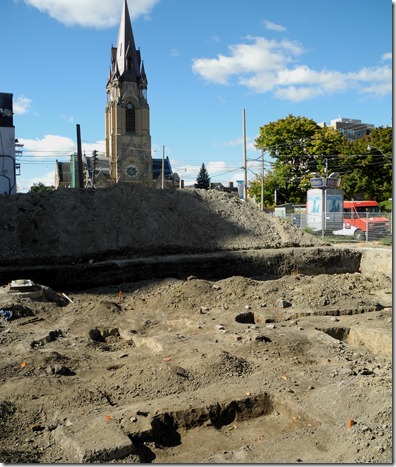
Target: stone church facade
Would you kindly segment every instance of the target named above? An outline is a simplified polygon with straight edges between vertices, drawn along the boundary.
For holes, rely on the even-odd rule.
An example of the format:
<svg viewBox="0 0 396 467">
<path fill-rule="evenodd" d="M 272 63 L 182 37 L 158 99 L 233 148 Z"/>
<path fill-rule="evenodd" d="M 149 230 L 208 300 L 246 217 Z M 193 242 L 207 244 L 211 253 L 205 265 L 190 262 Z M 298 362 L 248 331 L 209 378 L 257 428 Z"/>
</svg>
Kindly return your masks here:
<svg viewBox="0 0 396 467">
<path fill-rule="evenodd" d="M 147 90 L 148 82 L 143 62 L 141 58 L 140 50 L 136 48 L 130 17 L 127 0 L 123 0 L 123 6 L 116 47 L 111 47 L 111 64 L 109 76 L 106 85 L 107 100 L 105 110 L 105 154 L 99 154 L 96 150 L 91 158 L 84 155 L 85 188 L 104 188 L 121 182 L 140 184 L 155 188 L 178 188 L 180 184 L 180 179 L 177 173 L 173 172 L 168 156 L 165 160 L 152 158 L 150 127 L 150 110 L 147 98 Z M 77 173 L 77 156 L 72 154 L 70 162 L 56 162 L 55 179 L 55 188 L 78 188 L 77 182 L 73 174 Z"/>
<path fill-rule="evenodd" d="M 107 101 L 105 112 L 105 128 L 106 156 L 109 160 L 110 168 L 110 184 L 121 182 L 139 183 L 151 187 L 153 183 L 150 125 L 150 111 L 147 96 L 147 78 L 141 57 L 140 50 L 136 49 L 128 7 L 127 0 L 123 0 L 123 7 L 117 42 L 117 46 L 111 48 L 111 65 L 110 74 L 106 85 Z"/>
</svg>

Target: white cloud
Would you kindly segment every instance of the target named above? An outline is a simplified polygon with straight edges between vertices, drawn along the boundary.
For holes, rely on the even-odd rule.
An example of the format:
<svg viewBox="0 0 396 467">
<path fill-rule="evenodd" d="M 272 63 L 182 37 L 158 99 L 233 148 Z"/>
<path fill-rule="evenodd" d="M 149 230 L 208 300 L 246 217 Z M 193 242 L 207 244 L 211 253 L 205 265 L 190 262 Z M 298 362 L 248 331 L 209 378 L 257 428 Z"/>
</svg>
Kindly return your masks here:
<svg viewBox="0 0 396 467">
<path fill-rule="evenodd" d="M 300 87 L 290 86 L 288 87 L 275 89 L 274 95 L 280 99 L 293 101 L 294 102 L 298 102 L 308 100 L 321 95 L 324 93 L 322 89 L 318 88 L 313 88 L 305 86 L 305 87 L 300 86 Z"/>
<path fill-rule="evenodd" d="M 99 155 L 105 155 L 105 140 L 100 140 L 93 143 L 86 143 L 82 142 L 82 152 L 86 154 L 89 158 L 94 150 L 98 151 Z"/>
<path fill-rule="evenodd" d="M 33 156 L 38 159 L 42 159 L 51 155 L 54 158 L 60 158 L 69 157 L 69 155 L 77 152 L 77 145 L 75 141 L 67 137 L 56 135 L 46 135 L 40 139 L 30 139 L 18 138 L 19 142 L 23 144 L 23 155 L 28 155 Z M 92 143 L 82 143 L 82 151 L 86 153 L 87 157 L 91 155 L 93 150 L 96 150 L 103 154 L 105 150 L 105 141 L 103 140 Z"/>
<path fill-rule="evenodd" d="M 386 53 L 382 55 L 382 60 L 386 61 L 388 60 L 392 60 L 392 52 L 388 52 L 390 53 Z"/>
<path fill-rule="evenodd" d="M 69 138 L 57 135 L 46 135 L 40 139 L 30 139 L 18 138 L 19 142 L 23 144 L 23 148 L 22 155 L 19 160 L 20 161 L 23 175 L 29 172 L 28 168 L 35 167 L 53 166 L 53 170 L 46 172 L 39 176 L 36 175 L 29 178 L 22 176 L 19 180 L 17 192 L 27 192 L 33 184 L 42 183 L 47 186 L 51 186 L 55 184 L 55 160 L 66 161 L 70 161 L 70 155 L 77 152 L 77 146 L 75 141 Z M 101 140 L 94 143 L 82 143 L 82 150 L 88 157 L 92 155 L 92 150 L 97 150 L 99 154 L 104 155 L 105 149 L 105 141 Z M 34 160 L 34 166 L 28 165 Z"/>
<path fill-rule="evenodd" d="M 22 95 L 16 98 L 13 102 L 13 110 L 15 114 L 20 115 L 24 114 L 28 112 L 31 106 L 32 102 L 32 100 Z"/>
<path fill-rule="evenodd" d="M 392 92 L 392 72 L 390 64 L 378 67 L 366 67 L 356 72 L 343 73 L 335 70 L 315 70 L 305 65 L 296 65 L 295 63 L 304 51 L 302 46 L 295 42 L 287 40 L 277 41 L 267 39 L 263 37 L 248 37 L 249 43 L 243 43 L 229 46 L 229 55 L 220 54 L 215 58 L 204 58 L 194 59 L 192 63 L 193 72 L 201 76 L 206 82 L 226 85 L 230 85 L 234 82 L 246 87 L 255 93 L 262 93 L 273 92 L 275 97 L 296 102 L 312 99 L 321 95 L 354 90 L 360 93 L 376 96 L 382 96 Z"/>
<path fill-rule="evenodd" d="M 207 164 L 205 164 L 205 165 L 209 174 L 209 176 L 214 176 L 212 175 L 220 172 L 223 172 L 229 170 L 225 167 L 227 167 L 226 163 L 223 161 L 214 161 Z"/>
<path fill-rule="evenodd" d="M 272 72 L 283 68 L 289 62 L 294 59 L 293 55 L 298 55 L 302 53 L 302 48 L 296 43 L 288 41 L 280 41 L 269 40 L 263 37 L 249 37 L 247 39 L 254 42 L 251 44 L 238 44 L 229 46 L 230 55 L 227 56 L 220 54 L 214 59 L 201 58 L 193 60 L 192 68 L 195 73 L 198 74 L 207 81 L 219 84 L 228 84 L 232 76 L 244 74 Z"/>
<path fill-rule="evenodd" d="M 230 164 L 230 162 L 222 161 L 210 161 L 204 163 L 212 182 L 220 182 L 224 185 L 231 181 L 234 182 L 234 186 L 236 186 L 236 180 L 244 180 L 244 173 L 238 163 Z M 177 173 L 184 182 L 185 186 L 190 186 L 196 184 L 196 179 L 201 168 L 201 164 L 197 165 L 188 164 L 180 160 L 171 160 L 172 170 Z M 254 178 L 255 174 L 249 170 L 248 175 L 248 179 Z"/>
<path fill-rule="evenodd" d="M 29 139 L 19 138 L 19 142 L 23 144 L 23 154 L 28 154 L 40 158 L 48 156 L 61 157 L 67 156 L 76 151 L 76 143 L 71 139 L 66 137 L 55 135 L 45 135 L 42 139 Z"/>
<path fill-rule="evenodd" d="M 191 185 L 195 183 L 202 164 L 196 165 L 185 163 L 179 160 L 171 160 L 171 163 L 173 171 L 178 173 L 181 179 L 184 180 L 185 185 Z M 211 161 L 205 164 L 206 168 L 210 177 L 215 178 L 219 174 L 229 171 L 229 164 L 223 161 Z"/>
<path fill-rule="evenodd" d="M 25 3 L 36 8 L 43 13 L 47 14 L 61 23 L 67 26 L 77 26 L 99 28 L 107 28 L 115 26 L 119 23 L 122 5 L 120 0 L 113 1 L 105 0 L 24 0 Z M 130 15 L 132 20 L 140 16 L 147 16 L 154 7 L 160 0 L 129 0 L 128 4 Z"/>
<path fill-rule="evenodd" d="M 350 76 L 351 81 L 356 81 L 360 88 L 360 93 L 371 94 L 378 96 L 382 96 L 392 92 L 392 71 L 390 66 L 382 66 L 378 67 L 367 67 L 360 70 L 356 73 L 351 73 Z"/>
<path fill-rule="evenodd" d="M 35 184 L 43 183 L 46 186 L 54 186 L 55 184 L 55 170 L 52 171 L 47 173 L 40 177 L 31 178 L 28 182 L 28 189 L 34 185 Z"/>
<path fill-rule="evenodd" d="M 262 23 L 268 31 L 269 30 L 280 32 L 282 32 L 286 31 L 286 29 L 285 27 L 272 22 L 271 21 L 263 20 Z"/>
</svg>

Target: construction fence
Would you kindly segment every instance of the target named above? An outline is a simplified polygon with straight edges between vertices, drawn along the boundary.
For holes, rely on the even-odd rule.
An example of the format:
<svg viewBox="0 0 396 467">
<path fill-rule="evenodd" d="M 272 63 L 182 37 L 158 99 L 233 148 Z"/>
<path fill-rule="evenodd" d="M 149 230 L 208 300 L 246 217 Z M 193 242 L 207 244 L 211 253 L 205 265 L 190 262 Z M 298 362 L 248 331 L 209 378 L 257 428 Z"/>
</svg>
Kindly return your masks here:
<svg viewBox="0 0 396 467">
<path fill-rule="evenodd" d="M 300 212 L 288 213 L 283 216 L 279 216 L 287 219 L 298 228 L 332 242 L 372 242 L 376 241 L 384 244 L 391 245 L 392 241 L 393 228 L 392 223 L 392 213 L 382 213 L 378 214 L 368 213 L 361 213 L 359 217 L 353 216 L 349 211 L 341 213 L 312 213 Z"/>
</svg>

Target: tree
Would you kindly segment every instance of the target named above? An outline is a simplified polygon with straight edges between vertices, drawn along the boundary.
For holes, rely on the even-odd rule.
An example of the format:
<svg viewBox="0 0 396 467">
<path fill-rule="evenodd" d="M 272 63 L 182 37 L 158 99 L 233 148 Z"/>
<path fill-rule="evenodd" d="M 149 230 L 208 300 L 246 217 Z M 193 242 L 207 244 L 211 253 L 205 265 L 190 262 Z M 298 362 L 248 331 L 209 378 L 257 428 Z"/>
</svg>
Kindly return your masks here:
<svg viewBox="0 0 396 467">
<path fill-rule="evenodd" d="M 284 196 L 284 189 L 281 187 L 283 179 L 283 176 L 273 171 L 270 171 L 265 175 L 264 180 L 264 192 L 263 203 L 265 208 L 269 209 L 273 209 L 275 202 L 274 195 L 276 190 L 277 194 L 277 198 L 278 202 L 282 203 L 286 203 L 290 201 Z M 254 199 L 256 203 L 261 204 L 262 176 L 255 176 L 257 177 L 249 182 L 248 191 L 249 196 Z"/>
<path fill-rule="evenodd" d="M 392 145 L 393 131 L 391 127 L 381 127 L 373 129 L 370 134 L 346 144 L 344 148 L 344 154 L 339 160 L 339 166 L 341 174 L 341 187 L 344 191 L 345 195 L 345 199 L 372 199 L 379 202 L 387 200 L 392 197 L 392 178 L 393 174 L 392 165 Z"/>
<path fill-rule="evenodd" d="M 373 199 L 379 202 L 387 200 L 392 196 L 392 128 L 377 127 L 368 135 L 350 142 L 343 134 L 331 127 L 320 127 L 311 119 L 289 115 L 285 118 L 270 123 L 260 128 L 260 133 L 256 140 L 256 147 L 270 154 L 273 160 L 271 171 L 266 176 L 264 182 L 264 203 L 269 208 L 274 202 L 274 191 L 278 192 L 278 200 L 282 202 L 305 203 L 307 190 L 311 188 L 310 179 L 314 171 L 323 176 L 339 171 L 341 180 L 340 188 L 344 190 L 345 199 Z M 261 177 L 257 177 L 250 185 L 249 195 L 261 200 Z"/>
<path fill-rule="evenodd" d="M 203 162 L 197 177 L 195 187 L 198 188 L 204 189 L 208 189 L 210 185 L 210 178 L 204 163 Z"/>
<path fill-rule="evenodd" d="M 47 186 L 45 185 L 41 182 L 37 183 L 34 183 L 30 188 L 29 192 L 34 192 L 38 193 L 39 192 L 52 191 L 56 190 L 54 186 Z"/>
<path fill-rule="evenodd" d="M 305 117 L 296 117 L 289 114 L 287 117 L 268 124 L 260 128 L 260 134 L 255 140 L 257 148 L 269 153 L 273 160 L 271 181 L 273 190 L 272 197 L 276 189 L 285 201 L 299 204 L 306 202 L 306 192 L 311 187 L 310 180 L 312 172 L 319 172 L 324 175 L 330 159 L 337 157 L 346 141 L 345 137 L 332 128 L 318 126 L 316 122 Z"/>
</svg>

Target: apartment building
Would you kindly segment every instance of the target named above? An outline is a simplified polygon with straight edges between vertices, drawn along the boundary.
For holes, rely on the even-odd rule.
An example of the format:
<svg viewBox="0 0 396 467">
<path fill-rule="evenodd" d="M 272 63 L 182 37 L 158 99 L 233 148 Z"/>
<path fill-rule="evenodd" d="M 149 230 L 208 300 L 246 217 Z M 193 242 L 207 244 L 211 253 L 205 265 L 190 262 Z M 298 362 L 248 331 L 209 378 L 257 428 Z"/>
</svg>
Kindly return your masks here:
<svg viewBox="0 0 396 467">
<path fill-rule="evenodd" d="M 375 128 L 374 124 L 364 123 L 360 119 L 343 118 L 339 117 L 339 118 L 331 120 L 329 125 L 325 123 L 319 123 L 319 126 L 323 127 L 328 126 L 332 127 L 344 135 L 349 141 L 353 141 L 369 134 Z"/>
</svg>

